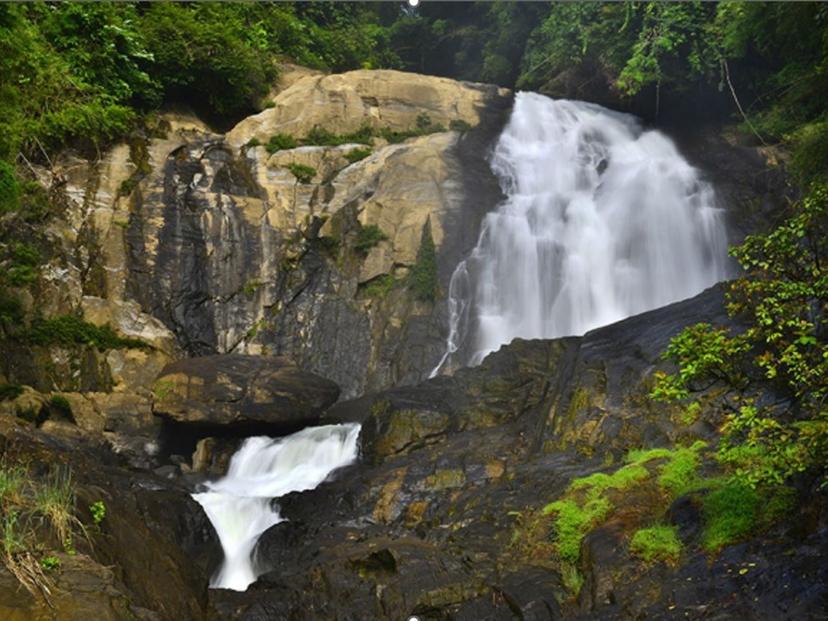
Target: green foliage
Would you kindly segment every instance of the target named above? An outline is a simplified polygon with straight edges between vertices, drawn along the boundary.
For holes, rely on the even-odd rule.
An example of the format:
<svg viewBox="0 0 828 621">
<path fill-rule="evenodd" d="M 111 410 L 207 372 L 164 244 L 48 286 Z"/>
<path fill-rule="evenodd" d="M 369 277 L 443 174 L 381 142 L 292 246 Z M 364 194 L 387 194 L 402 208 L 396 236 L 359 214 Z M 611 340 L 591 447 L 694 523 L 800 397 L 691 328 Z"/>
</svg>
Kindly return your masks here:
<svg viewBox="0 0 828 621">
<path fill-rule="evenodd" d="M 677 562 L 682 552 L 682 544 L 678 537 L 676 527 L 664 525 L 658 525 L 652 527 L 641 529 L 635 532 L 630 543 L 630 551 L 648 563 L 652 563 L 660 561 L 671 563 Z"/>
<path fill-rule="evenodd" d="M 0 158 L 0 214 L 7 212 L 17 210 L 21 190 L 20 185 L 15 175 L 14 167 L 9 163 Z"/>
<path fill-rule="evenodd" d="M 74 315 L 65 315 L 47 319 L 35 319 L 29 328 L 23 332 L 22 339 L 29 344 L 45 346 L 56 345 L 62 346 L 83 345 L 92 345 L 102 351 L 110 349 L 135 348 L 147 348 L 148 344 L 140 339 L 121 337 L 108 325 L 100 326 L 87 322 Z"/>
<path fill-rule="evenodd" d="M 12 295 L 4 289 L 0 288 L 0 328 L 3 332 L 7 332 L 22 322 L 23 316 L 23 308 L 21 303 L 18 298 Z"/>
<path fill-rule="evenodd" d="M 381 299 L 388 295 L 399 282 L 389 274 L 383 274 L 373 279 L 366 284 L 363 289 L 364 295 L 371 298 L 377 298 Z"/>
<path fill-rule="evenodd" d="M 23 393 L 23 387 L 17 384 L 11 384 L 5 383 L 0 385 L 0 401 L 13 400 L 15 399 Z"/>
<path fill-rule="evenodd" d="M 354 247 L 356 251 L 363 255 L 367 255 L 371 249 L 375 247 L 382 241 L 388 240 L 388 236 L 375 224 L 362 225 L 359 229 Z"/>
<path fill-rule="evenodd" d="M 581 543 L 585 535 L 604 520 L 610 512 L 612 505 L 608 499 L 601 497 L 594 497 L 587 500 L 583 504 L 571 499 L 560 500 L 549 504 L 544 507 L 543 513 L 547 515 L 555 514 L 555 527 L 558 555 L 566 562 L 574 564 L 579 560 Z"/>
<path fill-rule="evenodd" d="M 300 183 L 306 184 L 310 183 L 317 173 L 315 168 L 300 164 L 292 163 L 287 165 L 288 170 L 293 174 Z"/>
<path fill-rule="evenodd" d="M 455 119 L 449 122 L 449 128 L 451 131 L 455 131 L 463 133 L 471 130 L 472 126 L 467 122 L 463 120 L 459 119 Z"/>
<path fill-rule="evenodd" d="M 242 293 L 248 297 L 252 297 L 255 293 L 264 283 L 254 280 L 247 281 L 242 289 Z"/>
<path fill-rule="evenodd" d="M 71 405 L 67 398 L 61 395 L 53 395 L 49 401 L 50 408 L 67 418 L 72 418 L 72 410 Z"/>
<path fill-rule="evenodd" d="M 51 555 L 43 557 L 40 561 L 40 566 L 46 571 L 52 571 L 60 567 L 60 561 L 58 557 Z"/>
<path fill-rule="evenodd" d="M 297 141 L 290 135 L 280 133 L 271 136 L 268 142 L 265 146 L 267 151 L 272 154 L 282 150 L 292 149 L 298 146 Z M 252 144 L 254 139 L 253 138 L 247 146 L 257 146 Z"/>
<path fill-rule="evenodd" d="M 677 373 L 659 377 L 653 396 L 666 400 L 685 399 L 711 381 L 719 381 L 738 389 L 770 383 L 778 391 L 789 396 L 798 406 L 795 410 L 759 409 L 746 400 L 726 418 L 718 457 L 750 485 L 780 484 L 793 474 L 811 470 L 824 476 L 828 455 L 828 413 L 824 406 L 828 391 L 828 346 L 823 335 L 828 307 L 828 272 L 824 258 L 828 252 L 828 188 L 816 184 L 804 199 L 794 206 L 790 217 L 769 234 L 749 236 L 744 243 L 731 251 L 745 269 L 745 274 L 731 285 L 728 292 L 728 312 L 748 323 L 747 331 L 733 335 L 726 329 L 701 324 L 687 329 L 673 339 L 665 355 L 679 365 Z"/>
<path fill-rule="evenodd" d="M 431 232 L 430 222 L 426 222 L 423 231 L 421 242 L 416 261 L 409 274 L 410 286 L 418 300 L 432 302 L 436 299 L 438 293 L 437 264 L 436 249 Z"/>
<path fill-rule="evenodd" d="M 33 509 L 48 519 L 60 541 L 65 542 L 72 540 L 73 528 L 78 519 L 74 517 L 75 497 L 75 490 L 71 475 L 68 471 L 59 470 L 52 473 L 48 479 L 34 488 L 32 501 Z"/>
<path fill-rule="evenodd" d="M 336 134 L 318 126 L 314 126 L 302 140 L 302 144 L 306 145 L 327 146 L 336 146 L 353 143 L 371 145 L 372 139 L 376 134 L 375 130 L 369 125 L 364 125 L 355 131 L 347 134 Z"/>
<path fill-rule="evenodd" d="M 357 148 L 350 151 L 345 154 L 345 158 L 347 159 L 349 163 L 354 163 L 362 160 L 368 157 L 371 153 L 371 149 L 367 147 L 363 148 Z"/>
<path fill-rule="evenodd" d="M 105 503 L 101 500 L 99 500 L 92 503 L 89 507 L 90 512 L 93 522 L 97 526 L 99 526 L 105 518 L 107 512 Z"/>
</svg>

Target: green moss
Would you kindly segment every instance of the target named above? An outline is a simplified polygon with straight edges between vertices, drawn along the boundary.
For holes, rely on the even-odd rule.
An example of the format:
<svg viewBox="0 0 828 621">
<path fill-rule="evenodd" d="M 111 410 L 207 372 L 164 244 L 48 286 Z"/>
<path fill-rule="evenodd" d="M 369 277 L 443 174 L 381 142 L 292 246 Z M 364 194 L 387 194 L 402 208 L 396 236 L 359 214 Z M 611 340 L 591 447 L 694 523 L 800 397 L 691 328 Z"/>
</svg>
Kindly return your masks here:
<svg viewBox="0 0 828 621">
<path fill-rule="evenodd" d="M 152 390 L 154 398 L 157 400 L 163 400 L 174 393 L 176 386 L 175 382 L 168 380 L 159 380 L 155 382 Z"/>
<path fill-rule="evenodd" d="M 249 297 L 253 296 L 258 289 L 264 284 L 256 280 L 248 280 L 242 289 L 242 293 L 246 296 Z"/>
<path fill-rule="evenodd" d="M 285 166 L 296 178 L 301 183 L 306 184 L 310 183 L 317 173 L 315 168 L 300 164 L 292 163 Z"/>
<path fill-rule="evenodd" d="M 678 537 L 676 527 L 664 525 L 659 525 L 642 529 L 635 532 L 630 543 L 630 551 L 648 563 L 662 561 L 672 563 L 677 562 L 682 552 L 682 544 Z"/>
<path fill-rule="evenodd" d="M 704 501 L 704 510 L 705 526 L 703 534 L 703 545 L 708 551 L 715 552 L 728 545 L 744 538 L 752 532 L 758 520 L 759 509 L 761 500 L 758 492 L 747 484 L 734 479 L 726 481 L 719 487 L 708 494 Z"/>
<path fill-rule="evenodd" d="M 265 147 L 268 153 L 272 154 L 282 150 L 286 150 L 296 148 L 298 144 L 295 138 L 286 134 L 281 133 L 271 136 Z M 253 147 L 257 145 L 249 145 Z"/>
<path fill-rule="evenodd" d="M 649 471 L 643 466 L 639 464 L 630 464 L 616 470 L 612 475 L 601 473 L 595 473 L 586 477 L 575 479 L 570 486 L 570 491 L 583 490 L 587 490 L 588 496 L 594 498 L 601 494 L 608 489 L 624 490 L 649 477 Z"/>
<path fill-rule="evenodd" d="M 378 245 L 379 243 L 388 239 L 388 237 L 376 224 L 370 224 L 360 227 L 354 247 L 356 251 L 363 255 L 367 255 L 371 249 Z"/>
<path fill-rule="evenodd" d="M 424 225 L 421 243 L 418 252 L 416 262 L 409 275 L 410 286 L 418 300 L 432 302 L 436 299 L 438 292 L 436 248 L 432 237 L 430 224 L 428 220 Z"/>
<path fill-rule="evenodd" d="M 345 154 L 345 158 L 351 163 L 355 163 L 368 157 L 371 153 L 371 149 L 367 147 L 362 148 L 357 148 L 352 150 Z"/>
<path fill-rule="evenodd" d="M 87 322 L 74 315 L 66 315 L 47 319 L 35 319 L 29 328 L 22 333 L 22 339 L 30 345 L 53 346 L 91 345 L 102 351 L 110 349 L 137 348 L 150 348 L 149 344 L 142 340 L 134 338 L 121 337 L 108 325 L 100 326 Z"/>
<path fill-rule="evenodd" d="M 546 505 L 543 510 L 544 515 L 556 515 L 554 525 L 556 534 L 557 548 L 558 553 L 562 560 L 572 563 L 576 563 L 580 555 L 581 542 L 586 534 L 606 518 L 612 508 L 610 501 L 602 497 L 588 499 L 583 505 L 572 499 L 560 500 Z"/>
<path fill-rule="evenodd" d="M 789 513 L 796 501 L 795 492 L 792 488 L 782 486 L 755 488 L 750 483 L 735 476 L 709 481 L 713 488 L 704 499 L 703 511 L 705 523 L 702 539 L 704 548 L 710 552 L 716 552 L 724 547 L 745 539 L 769 527 Z"/>
<path fill-rule="evenodd" d="M 253 137 L 245 144 L 245 148 L 252 148 L 256 147 L 261 146 L 261 142 L 258 138 L 254 137 Z"/>
</svg>

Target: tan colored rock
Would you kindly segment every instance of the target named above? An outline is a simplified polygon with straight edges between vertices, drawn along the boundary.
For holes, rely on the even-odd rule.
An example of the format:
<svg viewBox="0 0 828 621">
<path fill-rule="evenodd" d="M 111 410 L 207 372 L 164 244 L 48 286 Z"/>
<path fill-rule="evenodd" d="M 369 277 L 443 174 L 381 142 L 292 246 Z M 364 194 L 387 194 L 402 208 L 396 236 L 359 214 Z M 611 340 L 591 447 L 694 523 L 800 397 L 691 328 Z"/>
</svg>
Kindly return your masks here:
<svg viewBox="0 0 828 621">
<path fill-rule="evenodd" d="M 495 87 L 459 82 L 450 79 L 389 70 L 359 70 L 339 74 L 301 78 L 274 98 L 275 106 L 242 121 L 226 135 L 227 142 L 238 148 L 253 138 L 265 143 L 272 134 L 283 133 L 299 137 L 305 136 L 316 125 L 341 134 L 355 131 L 365 124 L 378 128 L 387 127 L 398 131 L 414 128 L 418 114 L 428 114 L 433 123 L 440 123 L 447 127 L 452 120 L 462 120 L 473 126 L 480 122 L 480 110 L 485 98 Z"/>
<path fill-rule="evenodd" d="M 278 94 L 290 87 L 295 83 L 304 78 L 311 78 L 324 75 L 322 71 L 290 63 L 280 63 L 277 65 L 279 74 L 276 82 L 269 92 L 269 98 L 271 101 L 276 98 Z"/>
</svg>

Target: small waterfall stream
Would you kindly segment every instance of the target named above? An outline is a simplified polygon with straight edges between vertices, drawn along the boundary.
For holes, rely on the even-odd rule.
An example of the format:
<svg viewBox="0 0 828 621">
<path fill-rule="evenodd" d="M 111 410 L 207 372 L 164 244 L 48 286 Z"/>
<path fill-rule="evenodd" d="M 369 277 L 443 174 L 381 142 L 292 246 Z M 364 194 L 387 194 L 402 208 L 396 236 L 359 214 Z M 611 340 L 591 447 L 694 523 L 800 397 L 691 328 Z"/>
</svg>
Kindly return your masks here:
<svg viewBox="0 0 828 621">
<path fill-rule="evenodd" d="M 657 131 L 643 131 L 634 117 L 582 102 L 551 99 L 538 94 L 522 92 L 516 96 L 513 112 L 494 149 L 491 164 L 507 199 L 484 220 L 476 247 L 451 277 L 449 295 L 450 331 L 445 355 L 430 376 L 445 368 L 479 364 L 487 354 L 516 338 L 550 338 L 573 335 L 694 295 L 727 276 L 727 242 L 722 210 L 716 206 L 714 191 L 682 157 L 669 138 Z"/>
<path fill-rule="evenodd" d="M 206 484 L 207 491 L 193 494 L 193 498 L 201 505 L 217 532 L 224 552 L 223 565 L 211 581 L 210 587 L 243 591 L 266 569 L 258 566 L 254 558 L 254 550 L 260 536 L 270 527 L 282 521 L 278 508 L 273 505 L 272 500 L 291 492 L 314 489 L 336 469 L 353 463 L 357 459 L 360 424 L 343 424 L 307 428 L 286 438 L 252 437 L 247 439 L 233 456 L 226 476 L 214 482 Z"/>
</svg>

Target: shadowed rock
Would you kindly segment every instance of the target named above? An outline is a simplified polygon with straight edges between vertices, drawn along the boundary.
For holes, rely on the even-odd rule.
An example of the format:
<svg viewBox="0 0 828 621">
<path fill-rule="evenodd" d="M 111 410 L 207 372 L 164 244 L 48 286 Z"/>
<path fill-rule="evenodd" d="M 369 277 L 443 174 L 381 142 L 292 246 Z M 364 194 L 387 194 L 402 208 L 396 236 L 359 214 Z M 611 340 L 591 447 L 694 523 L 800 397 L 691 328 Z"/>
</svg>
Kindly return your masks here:
<svg viewBox="0 0 828 621">
<path fill-rule="evenodd" d="M 332 382 L 317 375 L 302 370 L 284 358 L 228 354 L 186 359 L 168 365 L 156 381 L 154 412 L 179 423 L 206 425 L 240 426 L 265 423 L 286 428 L 310 425 L 317 422 L 323 410 L 335 402 L 339 394 L 339 388 Z"/>
</svg>

